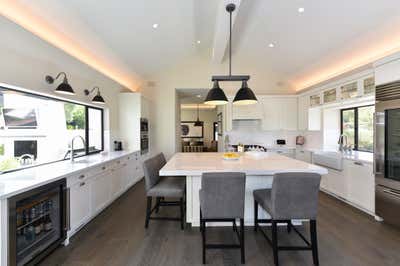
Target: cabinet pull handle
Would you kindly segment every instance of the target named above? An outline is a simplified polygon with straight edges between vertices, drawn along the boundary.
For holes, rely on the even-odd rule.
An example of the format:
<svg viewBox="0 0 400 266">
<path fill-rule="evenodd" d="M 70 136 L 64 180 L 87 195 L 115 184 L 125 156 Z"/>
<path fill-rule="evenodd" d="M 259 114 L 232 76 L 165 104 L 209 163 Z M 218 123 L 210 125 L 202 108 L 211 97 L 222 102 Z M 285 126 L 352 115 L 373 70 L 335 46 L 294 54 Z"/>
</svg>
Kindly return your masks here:
<svg viewBox="0 0 400 266">
<path fill-rule="evenodd" d="M 81 187 L 85 185 L 85 182 L 81 182 L 80 184 L 80 188 Z"/>
<path fill-rule="evenodd" d="M 107 168 L 104 166 L 103 165 L 102 170 L 105 170 Z"/>
<path fill-rule="evenodd" d="M 356 165 L 363 166 L 365 165 L 361 162 L 356 161 L 356 162 L 353 163 Z"/>
<path fill-rule="evenodd" d="M 124 165 L 123 163 L 123 167 L 127 166 L 126 162 Z"/>
<path fill-rule="evenodd" d="M 79 176 L 79 179 L 82 179 L 86 176 L 82 174 L 82 175 Z"/>
</svg>

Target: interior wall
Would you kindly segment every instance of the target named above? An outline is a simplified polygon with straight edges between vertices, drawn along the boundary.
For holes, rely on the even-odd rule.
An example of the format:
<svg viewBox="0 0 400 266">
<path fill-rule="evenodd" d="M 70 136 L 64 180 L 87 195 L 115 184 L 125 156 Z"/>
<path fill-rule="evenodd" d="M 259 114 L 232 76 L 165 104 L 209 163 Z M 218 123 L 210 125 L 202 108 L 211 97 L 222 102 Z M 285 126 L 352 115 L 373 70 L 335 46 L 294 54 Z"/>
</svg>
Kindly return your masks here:
<svg viewBox="0 0 400 266">
<path fill-rule="evenodd" d="M 213 123 L 218 121 L 217 120 L 217 114 L 216 109 L 208 110 L 209 109 L 206 110 L 202 109 L 204 110 L 199 110 L 199 113 L 200 121 L 203 121 L 203 125 L 204 131 L 203 137 L 204 145 L 208 147 L 212 146 L 211 145 L 211 140 L 212 142 L 214 138 L 213 135 Z M 197 119 L 197 110 L 195 109 L 181 109 L 181 121 L 196 121 Z"/>
<path fill-rule="evenodd" d="M 175 89 L 186 88 L 209 88 L 212 86 L 211 79 L 211 75 L 227 74 L 228 68 L 227 63 L 221 64 L 213 64 L 209 54 L 199 54 L 185 59 L 172 67 L 149 77 L 154 85 L 152 96 L 152 100 L 154 104 L 153 108 L 155 113 L 154 117 L 156 126 L 154 143 L 158 152 L 163 152 L 168 158 L 175 153 L 179 136 L 176 133 L 176 123 L 180 120 L 175 120 L 175 124 L 170 122 L 177 118 L 177 99 L 175 93 Z M 241 65 L 240 62 L 234 62 L 233 69 L 233 74 L 250 74 L 251 78 L 248 84 L 256 93 L 263 94 L 290 94 L 294 92 L 287 88 L 280 87 L 274 82 L 277 78 L 274 73 L 260 69 L 255 69 L 250 65 Z M 220 85 L 228 95 L 234 95 L 241 85 L 237 82 L 225 82 Z"/>
<path fill-rule="evenodd" d="M 67 54 L 61 50 L 49 44 L 25 29 L 3 17 L 0 17 L 0 30 L 1 34 L 0 43 L 0 83 L 3 83 L 27 89 L 31 91 L 63 98 L 84 103 L 91 103 L 92 95 L 89 97 L 83 94 L 84 89 L 90 89 L 97 85 L 100 89 L 102 95 L 106 102 L 105 109 L 105 147 L 109 147 L 112 142 L 118 135 L 118 117 L 117 98 L 115 95 L 126 88 Z M 61 71 L 66 72 L 68 76 L 68 81 L 77 94 L 72 96 L 61 95 L 54 93 L 55 87 L 59 84 L 59 80 L 55 81 L 55 84 L 47 84 L 44 79 L 46 75 L 56 75 Z"/>
</svg>

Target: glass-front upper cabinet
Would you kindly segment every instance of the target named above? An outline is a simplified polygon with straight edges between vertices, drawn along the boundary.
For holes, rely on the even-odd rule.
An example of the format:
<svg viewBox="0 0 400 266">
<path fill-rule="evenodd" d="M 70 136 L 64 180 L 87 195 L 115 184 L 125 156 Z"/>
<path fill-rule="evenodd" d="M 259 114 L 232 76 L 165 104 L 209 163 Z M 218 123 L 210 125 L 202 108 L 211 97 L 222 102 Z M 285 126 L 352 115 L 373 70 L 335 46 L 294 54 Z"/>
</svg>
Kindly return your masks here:
<svg viewBox="0 0 400 266">
<path fill-rule="evenodd" d="M 317 95 L 311 95 L 310 98 L 310 106 L 313 107 L 311 106 L 316 106 L 321 104 L 321 98 L 320 94 L 315 94 Z"/>
<path fill-rule="evenodd" d="M 354 98 L 358 96 L 358 90 L 357 81 L 341 86 L 341 98 L 344 99 Z"/>
<path fill-rule="evenodd" d="M 326 103 L 335 102 L 337 98 L 336 88 L 332 89 L 330 89 L 323 92 L 323 99 L 324 103 Z"/>
<path fill-rule="evenodd" d="M 363 80 L 363 94 L 366 95 L 371 94 L 375 92 L 375 84 L 374 77 L 370 77 Z"/>
</svg>

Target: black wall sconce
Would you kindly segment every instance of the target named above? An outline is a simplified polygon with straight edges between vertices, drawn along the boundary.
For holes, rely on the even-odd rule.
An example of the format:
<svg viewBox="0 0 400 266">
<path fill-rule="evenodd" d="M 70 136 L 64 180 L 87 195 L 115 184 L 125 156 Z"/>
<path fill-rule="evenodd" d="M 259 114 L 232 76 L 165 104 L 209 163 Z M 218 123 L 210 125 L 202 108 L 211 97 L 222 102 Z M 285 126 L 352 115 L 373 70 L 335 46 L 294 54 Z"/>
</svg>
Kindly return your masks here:
<svg viewBox="0 0 400 266">
<path fill-rule="evenodd" d="M 91 90 L 90 91 L 86 89 L 84 91 L 85 95 L 87 96 L 94 92 L 97 88 L 97 93 L 92 100 L 93 103 L 101 104 L 105 104 L 105 102 L 103 98 L 100 93 L 99 87 L 95 86 L 97 87 L 95 87 Z"/>
<path fill-rule="evenodd" d="M 75 93 L 71 86 L 68 83 L 67 76 L 65 72 L 59 72 L 55 78 L 51 77 L 53 76 L 47 75 L 45 78 L 46 82 L 50 84 L 53 84 L 55 80 L 59 78 L 61 75 L 65 75 L 64 76 L 62 83 L 55 89 L 55 92 L 63 94 L 71 95 L 75 95 Z"/>
</svg>

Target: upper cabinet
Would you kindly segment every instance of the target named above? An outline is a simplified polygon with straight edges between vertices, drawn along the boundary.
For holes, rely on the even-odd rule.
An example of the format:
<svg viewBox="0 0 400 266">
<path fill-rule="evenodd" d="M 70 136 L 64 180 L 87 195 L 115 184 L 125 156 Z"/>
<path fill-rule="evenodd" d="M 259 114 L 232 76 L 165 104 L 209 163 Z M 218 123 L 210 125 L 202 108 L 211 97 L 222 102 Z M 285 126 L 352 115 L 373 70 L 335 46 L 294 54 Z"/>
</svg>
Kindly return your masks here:
<svg viewBox="0 0 400 266">
<path fill-rule="evenodd" d="M 298 129 L 301 130 L 308 130 L 308 112 L 310 105 L 310 98 L 307 96 L 300 96 L 298 99 Z"/>
<path fill-rule="evenodd" d="M 309 96 L 310 98 L 310 105 L 311 107 L 320 105 L 322 103 L 321 101 L 321 97 L 320 93 L 317 94 Z"/>
<path fill-rule="evenodd" d="M 337 99 L 337 92 L 336 88 L 332 88 L 334 89 L 325 90 L 323 93 L 323 101 L 324 103 L 328 103 L 335 102 Z"/>
<path fill-rule="evenodd" d="M 375 64 L 375 86 L 385 84 L 391 82 L 400 80 L 400 54 L 398 53 L 399 54 L 394 54 L 394 55 L 380 61 Z"/>
<path fill-rule="evenodd" d="M 263 130 L 271 131 L 274 130 L 297 130 L 298 126 L 298 119 L 297 115 L 298 111 L 297 97 L 260 97 L 259 101 L 262 103 L 263 113 L 262 126 Z"/>
<path fill-rule="evenodd" d="M 258 103 L 250 105 L 233 105 L 232 103 L 232 119 L 235 120 L 242 120 L 257 119 L 261 119 L 263 118 L 263 114 L 262 103 L 258 102 Z"/>
<path fill-rule="evenodd" d="M 350 83 L 344 85 L 340 87 L 341 99 L 347 99 L 354 98 L 358 96 L 358 90 L 357 81 Z"/>
<path fill-rule="evenodd" d="M 363 94 L 365 95 L 369 95 L 374 93 L 375 91 L 375 81 L 374 77 L 370 77 L 363 80 Z"/>
</svg>

